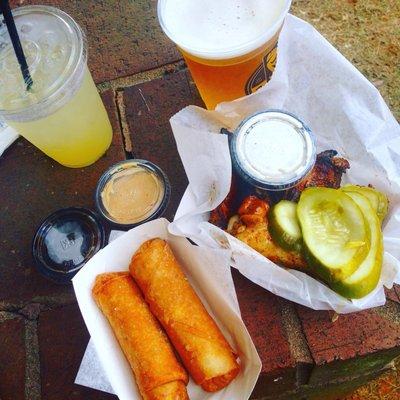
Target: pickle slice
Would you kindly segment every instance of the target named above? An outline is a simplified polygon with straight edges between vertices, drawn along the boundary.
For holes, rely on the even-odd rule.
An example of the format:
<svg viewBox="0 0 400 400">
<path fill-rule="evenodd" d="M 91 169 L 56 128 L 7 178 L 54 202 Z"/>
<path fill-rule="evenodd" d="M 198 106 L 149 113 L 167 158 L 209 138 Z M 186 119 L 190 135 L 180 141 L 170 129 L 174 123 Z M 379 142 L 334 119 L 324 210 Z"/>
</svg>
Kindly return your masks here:
<svg viewBox="0 0 400 400">
<path fill-rule="evenodd" d="M 366 257 L 355 272 L 349 277 L 340 282 L 334 282 L 331 286 L 333 290 L 345 297 L 350 298 L 362 298 L 371 292 L 378 284 L 381 272 L 383 255 L 383 238 L 380 226 L 380 221 L 378 217 L 375 213 L 368 198 L 360 193 L 356 192 L 346 191 L 346 194 L 354 200 L 360 208 L 370 228 L 371 240 L 371 245 L 368 253 Z"/>
<path fill-rule="evenodd" d="M 282 200 L 273 207 L 269 215 L 269 227 L 270 233 L 274 241 L 281 247 L 286 250 L 300 252 L 302 245 L 302 236 L 300 227 L 297 216 L 297 203 L 286 200 Z"/>
<path fill-rule="evenodd" d="M 373 188 L 364 186 L 352 185 L 349 184 L 342 187 L 341 189 L 346 192 L 357 192 L 365 196 L 370 202 L 373 209 L 376 213 L 381 222 L 383 221 L 387 214 L 388 210 L 388 198 L 384 193 L 380 192 Z"/>
<path fill-rule="evenodd" d="M 353 199 L 340 190 L 319 187 L 305 189 L 300 198 L 297 209 L 297 213 L 303 237 L 304 252 L 311 268 L 324 280 L 328 283 L 342 280 L 354 273 L 367 254 L 370 246 L 369 228 L 359 207 Z"/>
</svg>

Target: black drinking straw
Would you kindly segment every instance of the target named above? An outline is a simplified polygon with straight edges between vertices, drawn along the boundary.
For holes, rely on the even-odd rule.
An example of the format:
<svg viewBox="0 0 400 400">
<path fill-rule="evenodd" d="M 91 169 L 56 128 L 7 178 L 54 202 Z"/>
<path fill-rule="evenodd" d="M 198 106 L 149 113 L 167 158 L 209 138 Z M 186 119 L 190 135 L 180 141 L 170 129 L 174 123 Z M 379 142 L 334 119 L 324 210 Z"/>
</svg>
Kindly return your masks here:
<svg viewBox="0 0 400 400">
<path fill-rule="evenodd" d="M 0 0 L 0 4 L 2 13 L 11 39 L 15 54 L 16 54 L 27 90 L 29 90 L 33 83 L 29 70 L 25 56 L 23 50 L 11 11 L 8 0 Z"/>
</svg>

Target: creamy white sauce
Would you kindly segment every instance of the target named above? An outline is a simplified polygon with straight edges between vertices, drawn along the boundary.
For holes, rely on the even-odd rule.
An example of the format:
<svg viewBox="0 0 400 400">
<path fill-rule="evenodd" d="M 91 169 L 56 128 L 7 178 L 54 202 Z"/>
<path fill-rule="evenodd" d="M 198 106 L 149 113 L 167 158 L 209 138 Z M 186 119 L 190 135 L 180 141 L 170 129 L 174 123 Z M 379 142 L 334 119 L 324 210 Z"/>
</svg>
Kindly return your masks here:
<svg viewBox="0 0 400 400">
<path fill-rule="evenodd" d="M 303 174 L 313 154 L 313 144 L 311 139 L 308 134 L 304 134 L 301 123 L 294 118 L 285 115 L 282 119 L 277 112 L 274 116 L 269 113 L 267 113 L 265 118 L 258 116 L 246 122 L 241 129 L 241 133 L 238 137 L 237 150 L 238 159 L 246 171 L 255 178 L 261 181 L 282 184 L 297 178 Z"/>
</svg>

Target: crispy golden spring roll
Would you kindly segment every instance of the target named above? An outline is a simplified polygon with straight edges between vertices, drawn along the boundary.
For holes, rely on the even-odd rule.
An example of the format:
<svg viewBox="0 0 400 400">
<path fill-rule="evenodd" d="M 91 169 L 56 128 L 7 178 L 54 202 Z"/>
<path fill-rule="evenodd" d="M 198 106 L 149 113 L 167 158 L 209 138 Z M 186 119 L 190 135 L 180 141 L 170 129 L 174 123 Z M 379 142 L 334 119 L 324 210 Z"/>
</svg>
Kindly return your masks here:
<svg viewBox="0 0 400 400">
<path fill-rule="evenodd" d="M 217 326 L 206 310 L 185 276 L 167 243 L 159 238 L 144 242 L 133 257 L 130 264 L 130 272 L 143 293 L 151 311 L 161 323 L 187 369 L 197 384 L 201 385 L 204 390 L 211 392 L 217 391 L 228 385 L 236 376 L 240 369 L 233 351 Z"/>
<path fill-rule="evenodd" d="M 108 273 L 97 276 L 92 292 L 93 296 L 99 307 L 108 320 L 121 347 L 133 371 L 141 394 L 144 400 L 189 400 L 185 386 L 188 382 L 188 375 L 178 361 L 170 344 L 164 332 L 150 311 L 139 290 L 128 272 Z"/>
</svg>

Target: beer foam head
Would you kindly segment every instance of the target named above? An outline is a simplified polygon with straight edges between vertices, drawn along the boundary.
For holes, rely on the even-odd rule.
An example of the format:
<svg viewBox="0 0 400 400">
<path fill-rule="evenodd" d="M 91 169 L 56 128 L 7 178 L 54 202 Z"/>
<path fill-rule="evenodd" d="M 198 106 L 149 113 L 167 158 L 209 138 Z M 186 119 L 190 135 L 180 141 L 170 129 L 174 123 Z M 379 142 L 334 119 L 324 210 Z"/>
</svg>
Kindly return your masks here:
<svg viewBox="0 0 400 400">
<path fill-rule="evenodd" d="M 194 55 L 214 59 L 236 57 L 247 53 L 261 46 L 274 36 L 278 30 L 290 6 L 291 0 L 159 0 L 158 9 L 160 22 L 167 35 L 181 48 Z"/>
</svg>

